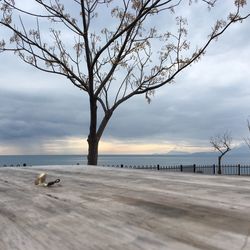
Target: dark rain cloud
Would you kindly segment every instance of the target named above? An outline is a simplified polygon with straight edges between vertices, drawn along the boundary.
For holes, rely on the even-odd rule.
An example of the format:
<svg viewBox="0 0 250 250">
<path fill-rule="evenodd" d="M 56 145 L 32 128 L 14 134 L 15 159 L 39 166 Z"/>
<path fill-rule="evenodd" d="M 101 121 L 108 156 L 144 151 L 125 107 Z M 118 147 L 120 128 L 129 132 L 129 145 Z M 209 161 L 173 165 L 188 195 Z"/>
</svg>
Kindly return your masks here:
<svg viewBox="0 0 250 250">
<path fill-rule="evenodd" d="M 0 138 L 2 141 L 15 140 L 26 140 L 28 139 L 33 140 L 41 138 L 52 138 L 72 136 L 78 136 L 83 133 L 83 127 L 88 124 L 88 113 L 84 111 L 84 100 L 79 98 L 74 95 L 70 94 L 67 97 L 65 94 L 51 95 L 39 95 L 39 93 L 33 94 L 32 93 L 28 94 L 10 91 L 1 91 L 0 96 L 1 103 L 0 110 Z M 78 100 L 75 103 L 74 100 Z"/>
</svg>

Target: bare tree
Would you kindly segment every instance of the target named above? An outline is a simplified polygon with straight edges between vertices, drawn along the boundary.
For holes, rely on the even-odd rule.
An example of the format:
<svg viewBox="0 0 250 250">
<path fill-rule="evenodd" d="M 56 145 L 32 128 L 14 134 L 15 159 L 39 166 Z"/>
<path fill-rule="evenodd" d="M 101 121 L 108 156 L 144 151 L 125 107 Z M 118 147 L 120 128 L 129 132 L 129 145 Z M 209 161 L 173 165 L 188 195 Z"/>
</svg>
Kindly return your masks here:
<svg viewBox="0 0 250 250">
<path fill-rule="evenodd" d="M 216 20 L 203 45 L 191 46 L 187 38 L 187 21 L 184 17 L 175 15 L 176 8 L 188 2 L 180 0 L 117 0 L 30 0 L 35 6 L 34 11 L 27 10 L 22 5 L 18 5 L 12 0 L 0 0 L 0 25 L 12 33 L 9 39 L 0 39 L 0 51 L 13 51 L 25 62 L 40 70 L 64 76 L 74 85 L 87 93 L 89 99 L 90 123 L 88 139 L 88 164 L 96 165 L 98 157 L 98 145 L 104 131 L 114 111 L 123 103 L 133 96 L 143 94 L 149 102 L 156 89 L 173 82 L 176 76 L 199 59 L 205 52 L 210 43 L 226 31 L 230 25 L 248 18 L 250 13 L 243 15 L 242 11 L 247 3 L 246 0 L 232 0 L 234 8 L 225 20 Z M 175 32 L 168 30 L 162 31 L 162 27 L 155 27 L 157 18 L 164 11 L 166 18 L 175 18 L 177 24 Z M 216 0 L 199 0 L 202 4 L 207 5 L 211 10 L 216 7 Z M 106 16 L 106 22 L 99 16 Z M 191 0 L 189 4 L 191 9 L 192 4 Z M 69 34 L 65 39 L 65 34 Z"/>
<path fill-rule="evenodd" d="M 248 137 L 249 138 L 244 138 L 244 140 L 246 144 L 249 148 L 250 150 L 250 138 Z M 247 126 L 250 133 L 250 123 L 248 119 L 247 121 Z"/>
<path fill-rule="evenodd" d="M 211 137 L 210 142 L 215 150 L 217 150 L 220 154 L 218 157 L 218 174 L 220 174 L 222 173 L 221 168 L 221 161 L 223 156 L 231 150 L 231 145 L 232 139 L 231 135 L 227 132 L 222 135 L 218 135 L 214 137 Z"/>
</svg>

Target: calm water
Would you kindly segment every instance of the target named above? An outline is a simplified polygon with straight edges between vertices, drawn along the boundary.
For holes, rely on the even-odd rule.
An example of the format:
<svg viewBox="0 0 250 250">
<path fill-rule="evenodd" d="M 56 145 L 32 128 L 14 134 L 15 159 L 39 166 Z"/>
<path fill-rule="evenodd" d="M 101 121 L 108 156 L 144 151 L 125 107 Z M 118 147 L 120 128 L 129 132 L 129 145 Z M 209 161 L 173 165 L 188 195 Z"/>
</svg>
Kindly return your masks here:
<svg viewBox="0 0 250 250">
<path fill-rule="evenodd" d="M 185 165 L 189 165 L 193 164 L 200 165 L 208 165 L 217 163 L 217 155 L 213 154 L 196 154 L 192 155 L 193 154 L 189 155 L 103 155 L 99 156 L 99 160 L 98 165 L 121 165 L 121 164 L 134 166 L 149 165 L 156 165 L 158 164 L 162 166 Z M 30 156 L 24 155 L 19 155 L 17 156 L 0 156 L 0 166 L 14 166 L 21 165 L 25 164 L 29 166 L 44 165 L 68 165 L 87 164 L 87 157 L 80 155 L 34 155 Z M 243 154 L 241 155 L 235 155 L 224 157 L 223 164 L 235 164 L 250 165 L 250 154 Z"/>
</svg>

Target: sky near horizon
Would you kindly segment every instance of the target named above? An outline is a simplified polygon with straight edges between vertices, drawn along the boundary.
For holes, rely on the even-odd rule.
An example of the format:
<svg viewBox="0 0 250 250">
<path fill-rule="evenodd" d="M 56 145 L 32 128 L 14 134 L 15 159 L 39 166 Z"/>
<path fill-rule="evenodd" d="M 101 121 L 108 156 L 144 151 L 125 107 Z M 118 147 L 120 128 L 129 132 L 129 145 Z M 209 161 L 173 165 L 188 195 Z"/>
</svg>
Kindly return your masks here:
<svg viewBox="0 0 250 250">
<path fill-rule="evenodd" d="M 196 152 L 211 151 L 210 137 L 230 131 L 235 146 L 244 145 L 243 138 L 250 136 L 247 127 L 247 121 L 250 117 L 250 18 L 241 23 L 235 24 L 228 29 L 224 35 L 210 45 L 202 59 L 178 75 L 173 84 L 164 86 L 156 91 L 151 103 L 147 103 L 145 96 L 138 96 L 121 105 L 115 112 L 101 140 L 99 154 L 143 154 L 166 153 L 173 151 Z M 1 74 L 0 83 L 0 155 L 13 154 L 87 154 L 87 139 L 89 123 L 88 99 L 86 94 L 75 87 L 65 78 L 58 76 L 41 72 L 24 63 L 14 54 L 0 53 L 1 64 L 0 69 Z M 203 26 L 208 26 L 207 30 L 212 29 L 201 14 L 192 15 L 191 7 L 180 10 L 181 14 L 190 18 L 190 26 L 194 29 L 192 35 L 196 42 L 201 41 Z M 227 4 L 219 3 L 215 13 L 226 14 Z M 0 40 L 8 33 L 0 29 Z M 31 0 L 26 0 L 22 2 L 30 7 Z M 159 21 L 159 28 L 164 29 L 163 21 Z M 250 2 L 245 8 L 250 12 Z M 213 9 L 208 14 L 213 16 Z"/>
</svg>

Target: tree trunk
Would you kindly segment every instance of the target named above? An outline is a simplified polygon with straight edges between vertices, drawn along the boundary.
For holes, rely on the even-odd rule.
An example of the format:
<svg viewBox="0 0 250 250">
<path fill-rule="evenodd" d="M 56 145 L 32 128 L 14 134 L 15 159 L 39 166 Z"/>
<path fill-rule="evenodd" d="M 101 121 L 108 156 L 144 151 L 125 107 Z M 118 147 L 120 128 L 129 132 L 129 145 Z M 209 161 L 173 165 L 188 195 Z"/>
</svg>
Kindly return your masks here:
<svg viewBox="0 0 250 250">
<path fill-rule="evenodd" d="M 222 155 L 218 157 L 218 174 L 221 174 L 222 173 L 221 168 L 221 163 Z"/>
<path fill-rule="evenodd" d="M 97 135 L 97 101 L 95 98 L 91 97 L 90 97 L 90 125 L 88 139 L 87 138 L 88 144 L 88 165 L 97 165 L 98 159 L 98 149 L 99 139 Z"/>
<path fill-rule="evenodd" d="M 88 141 L 88 165 L 97 165 L 98 163 L 98 147 L 100 139 L 111 117 L 113 113 L 113 110 L 106 110 L 105 114 L 102 120 L 98 129 L 97 131 L 97 100 L 94 98 L 90 98 L 90 129 L 87 141 Z"/>
<path fill-rule="evenodd" d="M 98 149 L 99 141 L 97 137 L 98 136 L 96 136 L 89 134 L 88 139 L 88 165 L 97 165 L 98 161 Z"/>
</svg>

